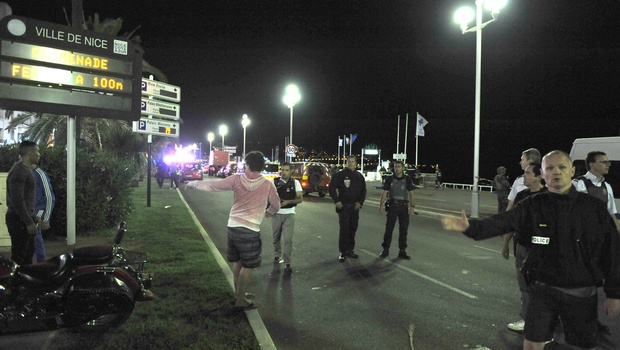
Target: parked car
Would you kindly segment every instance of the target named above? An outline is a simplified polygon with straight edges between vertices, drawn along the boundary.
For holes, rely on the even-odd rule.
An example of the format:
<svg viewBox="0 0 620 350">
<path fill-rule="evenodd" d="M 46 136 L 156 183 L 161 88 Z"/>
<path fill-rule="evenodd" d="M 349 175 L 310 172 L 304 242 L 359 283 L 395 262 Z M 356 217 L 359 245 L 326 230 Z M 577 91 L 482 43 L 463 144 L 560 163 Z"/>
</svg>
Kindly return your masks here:
<svg viewBox="0 0 620 350">
<path fill-rule="evenodd" d="M 203 180 L 203 174 L 202 167 L 200 162 L 191 162 L 182 164 L 181 168 L 180 181 L 182 183 L 188 180 Z"/>
<path fill-rule="evenodd" d="M 264 170 L 261 173 L 265 178 L 272 179 L 279 177 L 280 177 L 280 163 L 278 162 L 267 162 L 266 161 Z"/>
<path fill-rule="evenodd" d="M 228 164 L 220 169 L 217 174 L 218 177 L 226 178 L 226 177 L 237 174 L 242 174 L 244 171 L 244 163 L 238 163 L 234 162 Z"/>
<path fill-rule="evenodd" d="M 298 180 L 302 187 L 304 194 L 307 195 L 313 192 L 317 192 L 320 197 L 325 197 L 329 190 L 330 174 L 330 167 L 326 163 L 316 162 L 292 162 L 292 177 Z"/>
</svg>

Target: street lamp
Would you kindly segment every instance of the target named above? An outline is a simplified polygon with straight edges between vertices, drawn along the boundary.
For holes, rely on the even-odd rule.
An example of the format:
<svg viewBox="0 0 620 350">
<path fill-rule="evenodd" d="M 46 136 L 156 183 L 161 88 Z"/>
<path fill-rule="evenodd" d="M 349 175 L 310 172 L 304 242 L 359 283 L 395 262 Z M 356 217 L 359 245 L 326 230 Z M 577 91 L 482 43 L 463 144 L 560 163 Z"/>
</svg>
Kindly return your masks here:
<svg viewBox="0 0 620 350">
<path fill-rule="evenodd" d="M 250 124 L 250 120 L 247 114 L 245 114 L 242 116 L 242 120 L 241 122 L 243 129 L 243 157 L 245 160 L 246 148 L 246 127 Z"/>
<path fill-rule="evenodd" d="M 481 81 L 481 59 L 482 29 L 498 18 L 500 8 L 506 4 L 506 0 L 475 0 L 476 8 L 476 26 L 468 28 L 468 23 L 473 20 L 474 14 L 472 10 L 468 8 L 462 8 L 457 11 L 454 18 L 459 25 L 463 34 L 470 32 L 476 32 L 476 69 L 475 102 L 474 168 L 473 173 L 473 183 L 472 200 L 471 217 L 476 219 L 479 215 L 479 188 L 478 184 L 479 174 L 480 122 Z M 482 23 L 483 12 L 483 5 L 491 11 L 492 19 Z"/>
<path fill-rule="evenodd" d="M 212 147 L 212 143 L 214 139 L 214 137 L 215 137 L 213 132 L 209 132 L 207 135 L 207 140 L 209 141 L 210 145 L 209 153 L 213 148 Z"/>
<path fill-rule="evenodd" d="M 301 98 L 298 87 L 293 84 L 286 86 L 285 95 L 283 98 L 283 102 L 289 107 L 290 111 L 290 127 L 289 144 L 293 144 L 293 107 Z M 293 157 L 291 154 L 291 161 Z"/>
<path fill-rule="evenodd" d="M 226 125 L 221 125 L 219 128 L 219 133 L 222 137 L 222 150 L 224 150 L 225 142 L 225 136 L 228 132 L 228 129 Z"/>
</svg>

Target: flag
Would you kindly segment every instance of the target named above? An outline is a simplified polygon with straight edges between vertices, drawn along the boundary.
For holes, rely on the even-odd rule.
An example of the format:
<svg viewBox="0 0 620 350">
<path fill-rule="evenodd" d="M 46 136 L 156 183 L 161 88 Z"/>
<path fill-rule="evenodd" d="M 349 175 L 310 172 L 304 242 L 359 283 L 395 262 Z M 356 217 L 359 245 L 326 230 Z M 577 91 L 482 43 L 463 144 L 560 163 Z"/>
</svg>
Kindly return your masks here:
<svg viewBox="0 0 620 350">
<path fill-rule="evenodd" d="M 428 124 L 428 121 L 418 113 L 417 116 L 417 135 L 422 137 L 425 136 L 424 127 L 424 126 Z"/>
<path fill-rule="evenodd" d="M 348 145 L 350 144 L 350 139 L 347 137 L 345 137 L 345 144 Z"/>
<path fill-rule="evenodd" d="M 339 136 L 338 141 L 338 146 L 341 147 L 342 147 L 343 143 L 343 141 Z"/>
<path fill-rule="evenodd" d="M 357 136 L 357 134 L 351 134 L 351 144 L 356 140 Z"/>
</svg>

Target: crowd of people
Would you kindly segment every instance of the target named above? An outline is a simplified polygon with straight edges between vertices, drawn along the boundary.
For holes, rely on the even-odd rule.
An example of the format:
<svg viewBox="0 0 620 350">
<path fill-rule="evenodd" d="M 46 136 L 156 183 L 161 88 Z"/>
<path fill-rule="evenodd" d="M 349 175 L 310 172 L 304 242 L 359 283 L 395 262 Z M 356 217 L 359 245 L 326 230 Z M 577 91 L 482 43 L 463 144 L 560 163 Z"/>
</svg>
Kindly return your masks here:
<svg viewBox="0 0 620 350">
<path fill-rule="evenodd" d="M 442 221 L 443 229 L 461 232 L 471 238 L 478 240 L 504 235 L 502 254 L 504 258 L 509 259 L 509 242 L 513 238 L 517 280 L 521 294 L 520 320 L 509 323 L 507 328 L 524 333 L 524 349 L 541 349 L 561 331 L 567 344 L 579 349 L 591 349 L 596 347 L 598 336 L 610 331 L 598 321 L 598 292 L 602 289 L 606 296 L 602 306 L 607 316 L 614 317 L 620 314 L 620 240 L 612 187 L 604 180 L 611 164 L 605 152 L 593 151 L 586 156 L 585 163 L 588 171 L 585 175 L 574 178 L 575 168 L 569 155 L 559 150 L 549 152 L 543 158 L 537 149 L 531 148 L 522 153 L 520 165 L 524 171 L 524 175 L 515 180 L 507 197 L 508 205 L 504 211 L 498 198 L 499 214 L 480 220 L 469 220 L 463 211 L 461 216 L 443 216 Z M 503 170 L 498 168 L 498 176 L 502 176 Z"/>
<path fill-rule="evenodd" d="M 512 240 L 517 282 L 521 295 L 520 320 L 506 324 L 508 329 L 524 333 L 524 349 L 542 349 L 559 331 L 563 332 L 566 342 L 576 348 L 589 349 L 596 347 L 598 334 L 610 332 L 598 319 L 598 294 L 601 290 L 607 296 L 601 306 L 609 317 L 620 315 L 620 224 L 616 218 L 617 211 L 612 188 L 606 180 L 611 163 L 604 151 L 591 151 L 584 161 L 588 173 L 576 177 L 572 159 L 564 151 L 554 150 L 543 156 L 534 147 L 521 152 L 520 164 L 523 174 L 510 185 L 503 166 L 499 167 L 492 183 L 498 196 L 498 214 L 484 219 L 468 219 L 464 212 L 459 216 L 442 216 L 443 229 L 461 232 L 475 241 L 503 235 L 501 254 L 506 259 L 510 259 L 510 243 Z M 186 187 L 207 191 L 232 191 L 234 199 L 227 223 L 227 260 L 232 263 L 235 292 L 235 307 L 245 309 L 257 308 L 258 304 L 247 289 L 255 269 L 261 265 L 262 247 L 259 229 L 264 218 L 271 218 L 273 240 L 274 264 L 285 263 L 284 273 L 291 275 L 296 206 L 303 203 L 303 192 L 299 181 L 293 178 L 291 163 L 282 163 L 280 177 L 271 180 L 260 175 L 266 163 L 261 152 L 253 151 L 246 154 L 244 174 L 228 177 L 220 181 L 197 181 L 189 183 Z M 54 195 L 49 177 L 38 165 L 40 158 L 38 145 L 24 140 L 19 147 L 20 158 L 9 171 L 7 178 L 7 204 L 6 223 L 12 242 L 12 260 L 21 265 L 32 264 L 35 257 L 38 262 L 46 260 L 41 231 L 49 228 L 54 202 Z M 335 206 L 339 225 L 338 238 L 339 262 L 360 258 L 354 251 L 360 211 L 366 199 L 367 190 L 365 177 L 357 169 L 357 157 L 352 155 L 347 158 L 346 168 L 333 173 L 329 186 L 329 194 Z M 410 214 L 414 214 L 414 180 L 405 174 L 403 161 L 394 161 L 392 176 L 386 178 L 380 198 L 379 213 L 387 216 L 379 258 L 389 257 L 394 227 L 399 221 L 398 258 L 409 260 L 407 238 Z"/>
</svg>

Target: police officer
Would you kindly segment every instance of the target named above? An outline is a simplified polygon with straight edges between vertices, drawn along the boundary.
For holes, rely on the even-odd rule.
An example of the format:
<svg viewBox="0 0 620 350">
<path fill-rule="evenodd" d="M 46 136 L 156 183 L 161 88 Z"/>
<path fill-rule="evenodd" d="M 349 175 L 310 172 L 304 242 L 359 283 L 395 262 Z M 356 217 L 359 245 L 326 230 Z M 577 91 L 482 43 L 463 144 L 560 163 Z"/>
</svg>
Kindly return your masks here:
<svg viewBox="0 0 620 350">
<path fill-rule="evenodd" d="M 382 245 L 383 250 L 379 257 L 384 258 L 388 256 L 392 239 L 392 235 L 397 218 L 399 222 L 399 252 L 398 257 L 404 259 L 410 259 L 406 252 L 407 244 L 407 232 L 409 224 L 409 216 L 414 210 L 413 200 L 414 196 L 413 192 L 415 187 L 411 178 L 403 173 L 404 167 L 403 162 L 398 160 L 394 162 L 394 177 L 387 177 L 381 197 L 379 209 L 380 214 L 384 214 L 384 206 L 387 199 L 389 206 L 387 213 L 387 218 L 385 231 Z"/>
<path fill-rule="evenodd" d="M 333 176 L 329 185 L 329 193 L 336 206 L 336 211 L 339 216 L 339 249 L 340 253 L 339 258 L 339 262 L 344 262 L 346 257 L 355 258 L 360 257 L 354 252 L 355 240 L 355 235 L 358 227 L 359 215 L 359 211 L 363 204 L 366 196 L 366 185 L 364 176 L 356 170 L 357 162 L 357 157 L 350 154 L 347 158 L 347 167 Z"/>
</svg>

